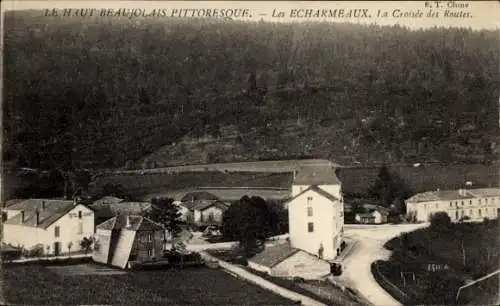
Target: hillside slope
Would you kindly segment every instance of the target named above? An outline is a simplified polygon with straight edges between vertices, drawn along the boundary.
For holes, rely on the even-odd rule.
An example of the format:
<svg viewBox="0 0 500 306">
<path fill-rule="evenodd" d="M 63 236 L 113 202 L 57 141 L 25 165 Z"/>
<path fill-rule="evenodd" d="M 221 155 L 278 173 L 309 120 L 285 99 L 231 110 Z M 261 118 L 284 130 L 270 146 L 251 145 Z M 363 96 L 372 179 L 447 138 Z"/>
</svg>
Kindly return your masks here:
<svg viewBox="0 0 500 306">
<path fill-rule="evenodd" d="M 498 87 L 498 31 L 475 31 L 463 29 L 435 29 L 412 31 L 404 28 L 337 24 L 281 24 L 207 20 L 100 18 L 49 18 L 38 12 L 6 12 L 4 32 L 4 158 L 22 166 L 36 168 L 66 168 L 131 166 L 148 154 L 158 163 L 173 164 L 308 156 L 363 163 L 375 161 L 465 161 L 480 162 L 498 159 Z M 203 143 L 202 137 L 219 137 L 216 141 Z"/>
</svg>

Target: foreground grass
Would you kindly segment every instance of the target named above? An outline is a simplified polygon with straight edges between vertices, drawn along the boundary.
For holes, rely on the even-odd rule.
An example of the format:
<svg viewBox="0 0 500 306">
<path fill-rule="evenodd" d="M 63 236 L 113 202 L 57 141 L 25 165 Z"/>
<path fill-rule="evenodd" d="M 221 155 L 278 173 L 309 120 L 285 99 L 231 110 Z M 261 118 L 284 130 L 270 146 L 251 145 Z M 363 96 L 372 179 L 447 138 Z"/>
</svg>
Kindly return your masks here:
<svg viewBox="0 0 500 306">
<path fill-rule="evenodd" d="M 235 305 L 239 304 L 256 305 L 289 305 L 293 303 L 261 288 L 234 278 L 223 271 L 209 268 L 177 270 L 140 271 L 124 274 L 102 275 L 71 275 L 71 266 L 67 266 L 68 273 L 59 273 L 48 267 L 40 265 L 20 265 L 4 267 L 3 284 L 3 291 L 6 301 L 10 304 L 53 305 L 58 304 L 113 304 L 136 305 Z"/>
</svg>

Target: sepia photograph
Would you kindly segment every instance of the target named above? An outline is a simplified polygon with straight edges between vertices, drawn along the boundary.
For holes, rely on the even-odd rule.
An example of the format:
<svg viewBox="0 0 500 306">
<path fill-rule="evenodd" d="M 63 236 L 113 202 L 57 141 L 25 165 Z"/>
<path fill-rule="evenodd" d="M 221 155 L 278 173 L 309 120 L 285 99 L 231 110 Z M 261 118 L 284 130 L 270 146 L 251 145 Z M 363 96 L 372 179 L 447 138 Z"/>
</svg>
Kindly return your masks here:
<svg viewBox="0 0 500 306">
<path fill-rule="evenodd" d="M 309 306 L 500 305 L 500 54 L 499 1 L 67 1 L 13 1 L 2 1 L 1 164 L 1 244 L 0 305 L 305 305 Z"/>
</svg>

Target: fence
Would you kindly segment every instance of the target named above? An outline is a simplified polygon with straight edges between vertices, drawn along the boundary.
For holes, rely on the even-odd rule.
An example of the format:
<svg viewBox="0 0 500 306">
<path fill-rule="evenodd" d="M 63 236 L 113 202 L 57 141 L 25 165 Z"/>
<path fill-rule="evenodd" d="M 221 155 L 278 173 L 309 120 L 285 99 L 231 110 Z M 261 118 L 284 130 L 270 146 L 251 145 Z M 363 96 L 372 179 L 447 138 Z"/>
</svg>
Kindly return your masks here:
<svg viewBox="0 0 500 306">
<path fill-rule="evenodd" d="M 384 289 L 392 296 L 399 301 L 404 305 L 411 304 L 411 297 L 390 281 L 383 275 L 379 269 L 378 265 L 380 264 L 380 261 L 376 261 L 371 264 L 371 271 L 375 279 L 383 289 Z"/>
</svg>

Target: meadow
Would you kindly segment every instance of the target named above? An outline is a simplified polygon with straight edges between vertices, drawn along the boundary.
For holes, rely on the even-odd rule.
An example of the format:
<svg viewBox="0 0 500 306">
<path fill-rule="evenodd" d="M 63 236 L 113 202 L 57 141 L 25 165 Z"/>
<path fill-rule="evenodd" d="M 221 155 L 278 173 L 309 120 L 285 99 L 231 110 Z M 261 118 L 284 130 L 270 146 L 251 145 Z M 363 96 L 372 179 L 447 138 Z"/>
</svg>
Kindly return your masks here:
<svg viewBox="0 0 500 306">
<path fill-rule="evenodd" d="M 142 271 L 137 271 L 126 273 L 98 273 L 99 267 L 92 264 L 73 266 L 61 266 L 53 267 L 32 264 L 3 267 L 3 292 L 6 302 L 10 304 L 53 305 L 81 304 L 86 305 L 95 304 L 153 305 L 291 305 L 293 302 L 246 282 L 237 279 L 221 270 L 207 268 L 197 269 Z"/>
</svg>

